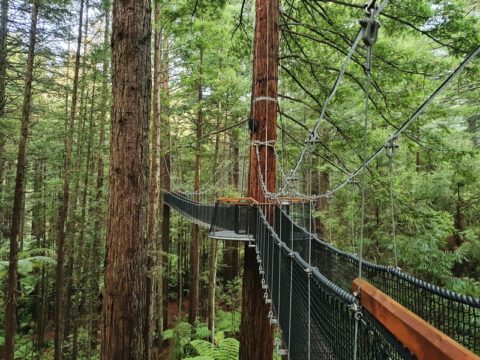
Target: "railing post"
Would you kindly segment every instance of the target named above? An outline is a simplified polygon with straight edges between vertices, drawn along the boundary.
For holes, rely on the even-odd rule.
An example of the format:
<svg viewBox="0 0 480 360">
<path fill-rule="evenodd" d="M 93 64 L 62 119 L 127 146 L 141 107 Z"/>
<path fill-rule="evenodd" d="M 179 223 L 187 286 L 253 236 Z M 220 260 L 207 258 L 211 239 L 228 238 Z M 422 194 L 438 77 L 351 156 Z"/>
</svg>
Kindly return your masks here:
<svg viewBox="0 0 480 360">
<path fill-rule="evenodd" d="M 240 216 L 239 205 L 234 205 L 234 232 L 237 234 L 239 234 L 239 220 Z"/>
</svg>

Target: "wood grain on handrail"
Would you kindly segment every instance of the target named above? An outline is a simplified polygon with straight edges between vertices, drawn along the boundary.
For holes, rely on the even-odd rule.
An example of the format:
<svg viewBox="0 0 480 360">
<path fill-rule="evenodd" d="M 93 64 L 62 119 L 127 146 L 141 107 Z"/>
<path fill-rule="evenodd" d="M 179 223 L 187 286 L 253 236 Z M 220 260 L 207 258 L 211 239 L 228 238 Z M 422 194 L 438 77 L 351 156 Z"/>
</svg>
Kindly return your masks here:
<svg viewBox="0 0 480 360">
<path fill-rule="evenodd" d="M 480 357 L 475 354 L 400 304 L 363 279 L 355 279 L 353 283 L 353 291 L 360 293 L 360 304 L 365 309 L 391 333 L 420 360 L 480 360 Z"/>
<path fill-rule="evenodd" d="M 258 204 L 258 203 L 255 199 L 251 197 L 235 198 L 222 197 L 217 199 L 217 203 L 235 204 L 240 205 L 247 205 Z"/>
</svg>

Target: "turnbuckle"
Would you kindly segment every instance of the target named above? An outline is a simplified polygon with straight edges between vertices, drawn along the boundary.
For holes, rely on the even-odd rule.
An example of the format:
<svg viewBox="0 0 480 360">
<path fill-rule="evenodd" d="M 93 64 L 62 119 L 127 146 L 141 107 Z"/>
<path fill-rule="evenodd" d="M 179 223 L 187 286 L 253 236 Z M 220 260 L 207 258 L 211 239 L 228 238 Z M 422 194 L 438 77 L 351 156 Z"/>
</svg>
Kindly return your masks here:
<svg viewBox="0 0 480 360">
<path fill-rule="evenodd" d="M 378 38 L 378 32 L 381 24 L 375 17 L 375 13 L 378 8 L 375 0 L 370 0 L 368 4 L 365 7 L 365 11 L 366 17 L 359 21 L 362 28 L 362 39 L 365 44 L 370 47 L 374 45 Z"/>
</svg>

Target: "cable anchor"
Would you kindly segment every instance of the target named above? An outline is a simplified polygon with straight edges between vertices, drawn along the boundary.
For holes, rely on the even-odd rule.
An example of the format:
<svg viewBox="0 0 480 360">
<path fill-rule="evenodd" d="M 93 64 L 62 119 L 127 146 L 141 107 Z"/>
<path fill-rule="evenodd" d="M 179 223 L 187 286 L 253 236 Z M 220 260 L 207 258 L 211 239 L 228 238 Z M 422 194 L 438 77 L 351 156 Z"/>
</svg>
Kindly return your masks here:
<svg viewBox="0 0 480 360">
<path fill-rule="evenodd" d="M 311 130 L 309 133 L 308 137 L 305 141 L 306 144 L 316 144 L 318 141 L 314 130 Z"/>
<path fill-rule="evenodd" d="M 350 175 L 347 182 L 349 182 L 347 183 L 353 186 L 355 186 L 359 183 L 358 182 L 355 178 L 353 174 L 350 174 Z"/>
<path fill-rule="evenodd" d="M 273 301 L 269 298 L 268 293 L 266 290 L 264 293 L 264 298 L 265 304 L 271 304 L 272 302 Z"/>
<path fill-rule="evenodd" d="M 368 4 L 365 7 L 365 18 L 359 21 L 362 28 L 362 39 L 365 44 L 368 48 L 367 50 L 368 52 L 367 57 L 366 70 L 368 73 L 371 69 L 372 57 L 372 46 L 377 42 L 379 29 L 381 27 L 381 23 L 375 18 L 376 12 L 378 8 L 375 0 L 370 0 Z"/>
<path fill-rule="evenodd" d="M 387 157 L 391 158 L 389 159 L 393 158 L 395 151 L 399 148 L 398 137 L 396 136 L 392 136 L 385 145 L 386 153 Z"/>
<path fill-rule="evenodd" d="M 366 46 L 374 46 L 378 38 L 378 32 L 381 24 L 375 17 L 378 6 L 374 3 L 377 1 L 371 0 L 365 7 L 365 18 L 359 22 L 362 27 L 362 39 Z"/>
</svg>

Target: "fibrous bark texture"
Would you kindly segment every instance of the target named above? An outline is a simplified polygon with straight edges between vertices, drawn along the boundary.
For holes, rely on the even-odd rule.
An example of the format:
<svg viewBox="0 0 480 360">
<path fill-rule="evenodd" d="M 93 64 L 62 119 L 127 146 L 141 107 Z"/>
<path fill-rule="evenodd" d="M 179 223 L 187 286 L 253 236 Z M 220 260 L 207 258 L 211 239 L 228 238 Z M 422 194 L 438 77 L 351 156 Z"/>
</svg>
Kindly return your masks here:
<svg viewBox="0 0 480 360">
<path fill-rule="evenodd" d="M 148 175 L 148 134 L 150 113 L 151 81 L 151 15 L 150 0 L 125 0 L 114 2 L 113 11 L 112 46 L 112 101 L 109 192 L 107 228 L 107 246 L 102 323 L 102 341 L 101 358 L 107 360 L 142 360 L 147 358 L 148 338 L 144 337 L 145 315 L 147 308 L 146 296 L 147 264 L 147 243 L 146 238 Z"/>
</svg>

